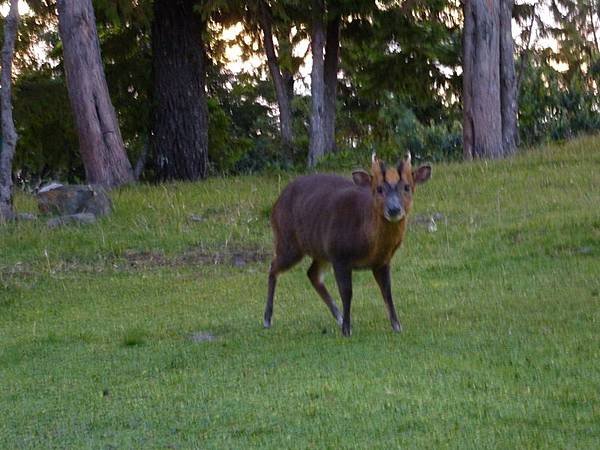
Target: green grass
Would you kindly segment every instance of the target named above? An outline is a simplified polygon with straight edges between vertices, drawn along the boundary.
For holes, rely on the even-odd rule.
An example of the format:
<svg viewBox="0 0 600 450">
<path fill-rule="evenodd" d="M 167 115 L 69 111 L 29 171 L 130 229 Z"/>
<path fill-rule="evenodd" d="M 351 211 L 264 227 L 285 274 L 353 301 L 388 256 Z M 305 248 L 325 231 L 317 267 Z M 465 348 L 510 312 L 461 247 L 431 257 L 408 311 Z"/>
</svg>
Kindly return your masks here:
<svg viewBox="0 0 600 450">
<path fill-rule="evenodd" d="M 510 161 L 436 165 L 433 179 L 416 193 L 414 215 L 444 214 L 435 234 L 414 223 L 393 263 L 393 291 L 405 332 L 392 334 L 378 290 L 369 273 L 354 274 L 353 337 L 344 339 L 305 276 L 307 261 L 279 279 L 272 330 L 261 329 L 268 261 L 246 262 L 247 255 L 270 253 L 269 207 L 288 178 L 264 177 L 213 179 L 203 183 L 129 187 L 113 194 L 115 213 L 94 225 L 48 229 L 43 222 L 10 224 L 0 229 L 0 448 L 461 448 L 600 448 L 600 140 L 586 137 L 563 146 L 532 150 Z M 210 262 L 224 254 L 241 254 L 242 264 L 216 264 Z M 35 205 L 30 197 L 17 197 L 19 211 L 34 211 Z M 191 213 L 204 218 L 200 222 L 190 219 Z M 334 292 L 333 276 L 325 281 Z"/>
</svg>

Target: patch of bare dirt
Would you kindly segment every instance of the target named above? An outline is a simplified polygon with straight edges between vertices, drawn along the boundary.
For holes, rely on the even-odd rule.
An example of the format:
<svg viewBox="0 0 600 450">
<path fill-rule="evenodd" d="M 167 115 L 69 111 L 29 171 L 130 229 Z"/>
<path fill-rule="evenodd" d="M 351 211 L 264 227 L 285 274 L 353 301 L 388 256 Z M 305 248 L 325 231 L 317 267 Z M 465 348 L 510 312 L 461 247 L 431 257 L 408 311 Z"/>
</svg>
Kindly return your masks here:
<svg viewBox="0 0 600 450">
<path fill-rule="evenodd" d="M 29 266 L 22 263 L 17 263 L 12 266 L 0 266 L 0 277 L 7 277 L 5 278 L 14 277 L 30 277 L 34 275 L 34 273 Z"/>
<path fill-rule="evenodd" d="M 269 261 L 272 255 L 269 251 L 259 248 L 230 247 L 219 251 L 209 251 L 204 249 L 194 248 L 177 255 L 169 256 L 160 251 L 148 251 L 126 250 L 120 258 L 110 257 L 103 258 L 96 261 L 86 262 L 68 260 L 53 260 L 40 266 L 24 263 L 17 263 L 13 265 L 0 265 L 0 286 L 12 280 L 21 280 L 38 276 L 42 273 L 56 274 L 72 272 L 85 273 L 99 273 L 109 270 L 139 270 L 163 267 L 169 267 L 173 268 L 190 266 L 225 265 L 241 268 L 249 264 Z"/>
<path fill-rule="evenodd" d="M 130 250 L 125 252 L 123 256 L 129 266 L 142 268 L 153 267 L 174 267 L 204 265 L 228 265 L 236 267 L 245 267 L 247 264 L 268 261 L 270 258 L 270 253 L 262 249 L 252 248 L 242 248 L 230 247 L 221 251 L 209 251 L 202 249 L 191 249 L 179 255 L 171 257 L 165 256 L 162 252 L 140 251 L 136 251 Z"/>
</svg>

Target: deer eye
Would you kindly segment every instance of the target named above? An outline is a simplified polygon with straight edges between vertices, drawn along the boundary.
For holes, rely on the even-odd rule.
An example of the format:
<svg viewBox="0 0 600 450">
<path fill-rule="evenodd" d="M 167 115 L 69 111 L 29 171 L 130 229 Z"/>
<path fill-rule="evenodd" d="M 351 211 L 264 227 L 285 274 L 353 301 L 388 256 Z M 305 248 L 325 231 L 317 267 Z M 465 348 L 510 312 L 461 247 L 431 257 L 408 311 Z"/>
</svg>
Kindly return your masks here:
<svg viewBox="0 0 600 450">
<path fill-rule="evenodd" d="M 404 190 L 406 193 L 410 193 L 411 191 L 411 186 L 409 184 L 405 184 L 407 185 L 404 185 Z"/>
<path fill-rule="evenodd" d="M 382 186 L 378 186 L 377 188 L 377 192 L 380 194 L 384 193 L 383 192 L 383 188 Z"/>
</svg>

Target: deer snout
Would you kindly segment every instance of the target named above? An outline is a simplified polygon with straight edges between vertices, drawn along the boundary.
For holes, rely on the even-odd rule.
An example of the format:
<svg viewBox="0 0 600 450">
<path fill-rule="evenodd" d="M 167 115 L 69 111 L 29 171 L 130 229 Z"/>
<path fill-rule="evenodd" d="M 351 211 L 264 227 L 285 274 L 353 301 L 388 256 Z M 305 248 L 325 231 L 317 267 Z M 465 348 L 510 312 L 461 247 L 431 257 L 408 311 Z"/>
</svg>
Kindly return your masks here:
<svg viewBox="0 0 600 450">
<path fill-rule="evenodd" d="M 384 216 L 388 221 L 392 222 L 396 222 L 401 220 L 405 216 L 405 212 L 403 207 L 398 197 L 392 197 L 387 199 L 385 204 L 384 211 Z"/>
</svg>

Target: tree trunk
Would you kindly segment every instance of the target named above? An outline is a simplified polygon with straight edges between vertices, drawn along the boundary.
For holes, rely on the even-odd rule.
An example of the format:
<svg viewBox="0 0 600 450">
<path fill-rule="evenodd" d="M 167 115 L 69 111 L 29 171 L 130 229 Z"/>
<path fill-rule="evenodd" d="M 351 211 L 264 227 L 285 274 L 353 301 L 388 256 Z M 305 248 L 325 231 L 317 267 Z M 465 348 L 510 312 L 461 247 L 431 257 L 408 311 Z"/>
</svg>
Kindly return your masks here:
<svg viewBox="0 0 600 450">
<path fill-rule="evenodd" d="M 499 40 L 500 18 L 498 2 L 485 0 L 469 0 L 464 3 L 463 70 L 463 135 L 464 155 L 465 159 L 478 158 L 499 158 L 503 156 L 502 120 L 500 94 L 500 44 Z"/>
<path fill-rule="evenodd" d="M 311 41 L 312 61 L 311 84 L 311 108 L 308 167 L 313 168 L 317 162 L 326 153 L 326 146 L 324 125 L 325 105 L 324 59 L 325 30 L 324 21 L 325 10 L 324 5 L 324 0 L 312 0 L 312 18 Z"/>
<path fill-rule="evenodd" d="M 14 124 L 12 110 L 12 64 L 19 20 L 18 0 L 11 0 L 9 12 L 5 20 L 4 29 L 4 41 L 1 53 L 0 96 L 2 139 L 0 158 L 0 223 L 15 218 L 12 204 L 12 163 L 18 138 Z"/>
<path fill-rule="evenodd" d="M 179 179 L 194 180 L 205 178 L 208 173 L 208 113 L 205 86 L 205 59 L 202 32 L 205 25 L 201 18 L 194 10 L 195 0 L 154 0 L 154 20 L 152 28 L 153 66 L 153 84 L 152 144 L 156 158 L 157 177 L 161 180 Z"/>
<path fill-rule="evenodd" d="M 501 108 L 502 124 L 503 146 L 503 155 L 509 155 L 515 153 L 518 141 L 517 120 L 517 83 L 515 70 L 514 51 L 514 45 L 512 33 L 512 12 L 514 4 L 514 0 L 501 0 L 500 13 L 500 50 Z"/>
<path fill-rule="evenodd" d="M 472 112 L 473 102 L 471 86 L 473 82 L 473 56 L 475 47 L 474 43 L 475 33 L 475 24 L 473 18 L 467 16 L 471 14 L 468 1 L 463 5 L 464 17 L 464 26 L 462 39 L 463 55 L 462 76 L 463 74 L 463 91 L 462 95 L 463 111 L 463 159 L 468 160 L 473 160 L 473 140 L 474 132 L 473 127 Z"/>
<path fill-rule="evenodd" d="M 267 60 L 268 67 L 272 78 L 275 90 L 279 111 L 280 130 L 282 142 L 286 153 L 290 154 L 293 148 L 293 128 L 291 104 L 292 95 L 290 95 L 289 85 L 292 84 L 292 94 L 293 92 L 293 78 L 289 72 L 285 78 L 280 66 L 273 42 L 272 25 L 272 17 L 268 6 L 265 2 L 261 0 L 259 6 L 259 22 L 263 32 L 263 44 Z"/>
<path fill-rule="evenodd" d="M 284 69 L 282 71 L 282 75 L 288 98 L 290 99 L 290 105 L 294 97 L 294 75 L 290 70 Z"/>
<path fill-rule="evenodd" d="M 338 16 L 328 22 L 327 26 L 325 50 L 324 67 L 325 99 L 325 118 L 324 122 L 325 142 L 325 146 L 326 152 L 330 152 L 335 151 L 336 147 L 335 132 L 336 108 L 336 101 L 337 79 L 339 61 L 340 31 L 341 18 Z"/>
<path fill-rule="evenodd" d="M 115 111 L 111 102 L 103 69 L 94 13 L 91 0 L 59 0 L 57 4 L 59 16 L 59 31 L 63 46 L 65 73 L 69 96 L 75 119 L 79 140 L 80 150 L 88 183 L 99 184 L 108 187 L 114 187 L 133 181 L 133 171 L 125 151 Z"/>
</svg>

